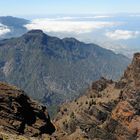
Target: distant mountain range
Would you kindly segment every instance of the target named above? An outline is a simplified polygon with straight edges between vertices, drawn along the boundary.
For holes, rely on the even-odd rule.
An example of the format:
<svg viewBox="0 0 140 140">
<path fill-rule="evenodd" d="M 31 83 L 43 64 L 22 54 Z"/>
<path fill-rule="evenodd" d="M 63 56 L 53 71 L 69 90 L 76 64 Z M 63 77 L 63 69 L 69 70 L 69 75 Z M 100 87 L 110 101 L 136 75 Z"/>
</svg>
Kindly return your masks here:
<svg viewBox="0 0 140 140">
<path fill-rule="evenodd" d="M 4 38 L 17 37 L 27 32 L 27 29 L 23 26 L 29 23 L 29 20 L 21 19 L 23 18 L 18 18 L 10 16 L 6 16 L 4 17 L 0 17 L 0 39 Z"/>
<path fill-rule="evenodd" d="M 73 38 L 68 38 L 60 39 L 56 37 L 52 37 L 45 34 L 40 30 L 32 30 L 20 37 L 16 38 L 1 40 L 0 43 L 0 81 L 5 81 L 15 85 L 25 90 L 32 97 L 39 100 L 44 103 L 52 107 L 55 107 L 65 101 L 65 102 L 70 100 L 82 94 L 84 90 L 88 87 L 91 82 L 98 79 L 103 76 L 104 77 L 114 79 L 118 79 L 121 75 L 128 64 L 130 60 L 126 57 L 103 48 L 95 44 L 86 44 L 77 40 Z"/>
<path fill-rule="evenodd" d="M 69 37 L 73 37 L 81 41 L 88 43 L 94 43 L 99 45 L 103 47 L 114 51 L 114 52 L 123 54 L 130 58 L 132 58 L 133 54 L 140 51 L 140 39 L 139 41 L 140 35 L 140 30 L 139 26 L 140 22 L 140 14 L 133 14 L 129 13 L 127 14 L 121 14 L 99 15 L 81 15 L 77 16 L 55 15 L 43 17 L 42 18 L 37 16 L 32 18 L 28 20 L 22 18 L 18 18 L 10 16 L 0 17 L 0 39 L 15 37 L 18 37 L 22 35 L 30 30 L 38 29 L 42 30 L 46 33 L 51 36 L 55 36 L 62 39 L 62 38 Z"/>
</svg>

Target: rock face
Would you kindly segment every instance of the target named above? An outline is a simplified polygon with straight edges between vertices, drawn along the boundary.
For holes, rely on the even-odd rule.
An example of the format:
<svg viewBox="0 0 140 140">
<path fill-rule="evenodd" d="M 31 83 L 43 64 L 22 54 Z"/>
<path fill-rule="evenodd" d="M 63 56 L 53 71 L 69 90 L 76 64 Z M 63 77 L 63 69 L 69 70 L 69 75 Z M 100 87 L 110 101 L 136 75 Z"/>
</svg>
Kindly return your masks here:
<svg viewBox="0 0 140 140">
<path fill-rule="evenodd" d="M 68 140 L 79 138 L 87 139 L 116 140 L 136 140 L 140 139 L 140 53 L 135 53 L 132 63 L 127 69 L 122 77 L 119 81 L 115 82 L 111 80 L 107 80 L 103 78 L 101 80 L 94 82 L 90 88 L 87 91 L 85 95 L 72 102 L 62 105 L 56 118 L 55 117 L 55 122 L 57 130 L 55 134 L 59 139 Z"/>
<path fill-rule="evenodd" d="M 0 83 L 0 132 L 5 132 L 13 134 L 20 134 L 31 137 L 32 136 L 37 137 L 43 134 L 52 134 L 55 130 L 55 128 L 51 122 L 50 119 L 49 115 L 47 111 L 46 107 L 32 100 L 26 95 L 23 93 L 25 92 L 15 87 L 4 83 Z"/>
</svg>

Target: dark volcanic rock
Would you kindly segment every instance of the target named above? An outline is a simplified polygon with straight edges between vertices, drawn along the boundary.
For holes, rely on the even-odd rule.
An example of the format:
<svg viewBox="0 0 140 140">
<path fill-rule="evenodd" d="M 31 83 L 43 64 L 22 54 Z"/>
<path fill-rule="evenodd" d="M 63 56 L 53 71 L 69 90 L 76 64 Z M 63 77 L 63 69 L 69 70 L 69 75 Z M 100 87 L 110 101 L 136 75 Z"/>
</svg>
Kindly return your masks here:
<svg viewBox="0 0 140 140">
<path fill-rule="evenodd" d="M 49 115 L 47 111 L 46 107 L 32 100 L 26 95 L 25 95 L 23 91 L 15 87 L 4 83 L 0 83 L 0 125 L 3 131 L 9 132 L 15 134 L 20 134 L 30 136 L 38 136 L 44 134 L 52 134 L 55 130 L 55 128 L 51 122 Z"/>
</svg>

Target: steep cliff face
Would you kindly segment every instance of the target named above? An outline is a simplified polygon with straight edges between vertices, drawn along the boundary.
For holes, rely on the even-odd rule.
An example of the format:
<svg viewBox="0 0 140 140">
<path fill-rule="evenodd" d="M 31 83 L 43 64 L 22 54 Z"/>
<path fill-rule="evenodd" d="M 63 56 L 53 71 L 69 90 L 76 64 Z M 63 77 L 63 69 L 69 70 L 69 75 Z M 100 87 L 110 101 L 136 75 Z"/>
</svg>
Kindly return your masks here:
<svg viewBox="0 0 140 140">
<path fill-rule="evenodd" d="M 119 102 L 116 106 L 114 110 L 112 111 L 112 115 L 111 117 L 117 121 L 129 131 L 129 135 L 133 136 L 133 138 L 140 138 L 140 53 L 136 53 L 132 62 L 132 63 L 125 72 L 124 77 L 120 80 L 126 83 L 125 87 L 122 89 L 120 98 Z M 124 138 L 127 136 L 123 135 L 123 139 Z"/>
<path fill-rule="evenodd" d="M 132 83 L 130 84 L 134 84 L 135 88 L 140 88 L 140 53 L 136 53 L 134 56 L 134 58 L 132 62 L 132 63 L 125 72 L 124 77 L 122 79 L 124 78 L 126 81 Z"/>
<path fill-rule="evenodd" d="M 48 113 L 46 107 L 42 105 L 37 103 L 36 101 L 32 100 L 26 95 L 23 93 L 25 92 L 15 87 L 4 83 L 0 83 L 0 134 L 3 133 L 14 134 L 26 136 L 31 137 L 37 137 L 42 135 L 43 134 L 47 134 L 51 135 L 55 130 L 55 128 L 53 124 L 52 124 Z"/>
<path fill-rule="evenodd" d="M 90 88 L 87 91 L 85 95 L 70 103 L 65 104 L 61 107 L 59 112 L 55 120 L 56 128 L 57 126 L 57 131 L 55 134 L 58 138 L 66 140 L 67 139 L 74 139 L 78 138 L 89 139 L 115 140 L 135 140 L 140 138 L 140 53 L 135 53 L 132 63 L 127 69 L 122 77 L 119 81 L 115 82 L 111 80 L 107 80 L 103 78 L 98 81 L 94 82 Z"/>
</svg>

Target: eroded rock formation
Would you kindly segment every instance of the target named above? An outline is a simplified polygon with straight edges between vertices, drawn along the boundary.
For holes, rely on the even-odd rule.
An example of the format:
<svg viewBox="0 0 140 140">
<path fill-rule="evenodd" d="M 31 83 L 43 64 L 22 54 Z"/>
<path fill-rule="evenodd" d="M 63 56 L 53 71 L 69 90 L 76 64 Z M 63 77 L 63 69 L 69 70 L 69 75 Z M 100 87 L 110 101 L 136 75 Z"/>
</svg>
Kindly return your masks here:
<svg viewBox="0 0 140 140">
<path fill-rule="evenodd" d="M 53 124 L 52 124 L 48 113 L 46 107 L 29 98 L 28 96 L 23 93 L 25 92 L 15 87 L 4 83 L 0 83 L 0 132 L 6 132 L 10 134 L 19 134 L 31 137 L 33 136 L 36 137 L 40 136 L 43 134 L 52 134 L 55 130 L 55 128 Z"/>
<path fill-rule="evenodd" d="M 59 139 L 66 140 L 71 140 L 71 139 L 75 140 L 77 138 L 88 139 L 95 140 L 93 139 L 106 140 L 136 140 L 140 139 L 140 53 L 135 53 L 132 63 L 127 69 L 122 77 L 119 81 L 115 82 L 102 78 L 101 80 L 97 81 L 92 84 L 91 88 L 88 89 L 86 94 L 72 102 L 62 105 L 58 114 L 55 120 L 56 128 L 57 126 L 57 131 L 55 134 Z"/>
</svg>

